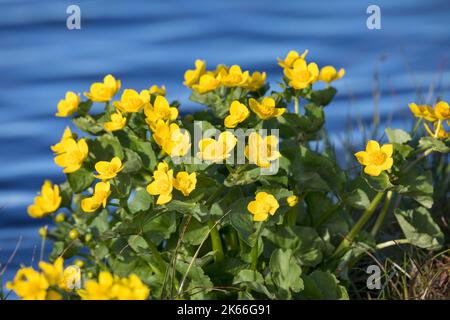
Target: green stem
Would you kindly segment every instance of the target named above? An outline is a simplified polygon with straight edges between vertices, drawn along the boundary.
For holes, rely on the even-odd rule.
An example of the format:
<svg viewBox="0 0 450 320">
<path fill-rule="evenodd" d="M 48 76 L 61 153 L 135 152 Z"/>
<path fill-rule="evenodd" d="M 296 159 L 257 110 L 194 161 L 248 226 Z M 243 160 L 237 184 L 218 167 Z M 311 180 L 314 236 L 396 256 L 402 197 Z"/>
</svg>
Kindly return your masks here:
<svg viewBox="0 0 450 320">
<path fill-rule="evenodd" d="M 423 120 L 423 118 L 419 118 L 412 132 L 412 136 L 414 136 L 416 132 Z"/>
<path fill-rule="evenodd" d="M 215 253 L 215 260 L 216 262 L 220 262 L 224 260 L 224 255 L 223 248 L 219 232 L 213 221 L 208 221 L 208 225 L 211 230 L 210 235 L 212 246 L 212 248 Z"/>
<path fill-rule="evenodd" d="M 403 244 L 408 244 L 411 242 L 407 239 L 399 239 L 397 240 L 393 240 L 387 241 L 383 243 L 378 244 L 376 245 L 376 249 L 383 249 L 391 246 Z"/>
<path fill-rule="evenodd" d="M 299 109 L 299 98 L 296 96 L 294 96 L 294 109 L 296 114 L 300 114 Z"/>
<path fill-rule="evenodd" d="M 409 172 L 411 169 L 415 167 L 418 163 L 424 159 L 430 154 L 433 152 L 433 149 L 427 149 L 423 154 L 418 157 L 408 165 L 406 167 L 401 173 L 402 176 Z"/>
<path fill-rule="evenodd" d="M 436 129 L 435 131 L 434 138 L 438 138 L 439 133 L 441 128 L 442 120 L 438 120 L 438 124 Z"/>
<path fill-rule="evenodd" d="M 392 191 L 388 191 L 386 195 L 386 199 L 381 210 L 379 215 L 371 231 L 371 234 L 374 238 L 378 232 L 379 231 L 386 216 L 389 210 L 389 207 L 392 199 L 393 193 Z"/>
<path fill-rule="evenodd" d="M 382 200 L 385 192 L 379 192 L 373 199 L 369 206 L 364 212 L 363 214 L 350 231 L 344 238 L 338 247 L 333 255 L 335 257 L 339 257 L 350 245 L 354 239 L 372 216 L 381 200 Z"/>
<path fill-rule="evenodd" d="M 257 270 L 258 260 L 258 245 L 259 236 L 258 236 L 253 247 L 251 251 L 251 266 L 252 270 Z"/>
</svg>

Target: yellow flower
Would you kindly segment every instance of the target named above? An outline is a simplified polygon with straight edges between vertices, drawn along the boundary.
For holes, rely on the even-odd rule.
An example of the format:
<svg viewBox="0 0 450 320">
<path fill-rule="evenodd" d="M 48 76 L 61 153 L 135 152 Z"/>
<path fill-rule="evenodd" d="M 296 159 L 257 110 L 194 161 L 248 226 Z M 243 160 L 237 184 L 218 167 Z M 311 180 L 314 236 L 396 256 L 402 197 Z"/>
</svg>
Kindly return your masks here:
<svg viewBox="0 0 450 320">
<path fill-rule="evenodd" d="M 80 234 L 79 233 L 76 229 L 73 229 L 69 231 L 68 237 L 73 240 L 77 239 L 78 238 Z"/>
<path fill-rule="evenodd" d="M 290 80 L 289 85 L 295 89 L 303 89 L 316 81 L 319 75 L 319 71 L 318 67 L 316 63 L 311 63 L 307 64 L 305 60 L 300 58 L 295 61 L 292 68 L 285 68 L 284 71 L 285 76 Z"/>
<path fill-rule="evenodd" d="M 268 218 L 269 214 L 273 216 L 279 207 L 279 204 L 276 198 L 272 195 L 265 192 L 259 192 L 256 194 L 255 201 L 250 202 L 247 207 L 248 211 L 254 215 L 253 218 L 254 221 L 264 221 Z"/>
<path fill-rule="evenodd" d="M 60 141 L 56 144 L 52 146 L 51 145 L 51 150 L 55 153 L 57 154 L 65 152 L 64 147 L 63 149 L 64 144 L 63 143 L 64 141 L 69 139 L 73 139 L 73 135 L 71 131 L 70 127 L 66 127 L 66 128 Z"/>
<path fill-rule="evenodd" d="M 393 144 L 386 144 L 380 147 L 377 141 L 371 140 L 367 143 L 365 151 L 356 152 L 355 156 L 361 165 L 365 166 L 364 171 L 367 174 L 371 176 L 379 176 L 382 171 L 387 170 L 391 168 L 393 164 L 393 160 L 392 156 L 393 152 Z"/>
<path fill-rule="evenodd" d="M 191 70 L 187 70 L 184 75 L 185 80 L 183 84 L 188 87 L 191 87 L 198 82 L 201 76 L 205 73 L 206 65 L 205 61 L 199 59 L 195 61 L 195 69 Z"/>
<path fill-rule="evenodd" d="M 440 127 L 436 121 L 433 125 L 434 129 L 434 133 L 425 122 L 424 126 L 426 130 L 430 135 L 439 139 L 447 139 L 450 135 L 449 133 L 445 131 L 442 124 L 441 123 Z M 437 134 L 436 136 L 436 132 L 438 129 L 439 126 L 439 130 Z"/>
<path fill-rule="evenodd" d="M 42 271 L 47 281 L 50 286 L 55 286 L 60 285 L 63 279 L 63 257 L 58 257 L 53 264 L 51 263 L 46 262 L 42 261 L 39 262 L 39 267 Z"/>
<path fill-rule="evenodd" d="M 279 158 L 281 154 L 277 151 L 278 147 L 278 140 L 276 136 L 267 136 L 263 138 L 256 132 L 253 132 L 249 135 L 248 144 L 245 148 L 245 156 L 249 159 L 250 163 L 255 164 L 260 167 L 266 168 L 270 166 L 271 162 Z"/>
<path fill-rule="evenodd" d="M 278 64 L 283 68 L 291 68 L 296 60 L 300 58 L 303 59 L 305 58 L 308 52 L 308 50 L 305 50 L 301 56 L 299 55 L 297 51 L 292 50 L 292 51 L 289 52 L 284 60 L 277 58 Z"/>
<path fill-rule="evenodd" d="M 80 269 L 83 265 L 78 262 L 84 262 L 80 260 L 76 260 L 75 262 L 75 266 L 68 266 L 68 267 L 64 269 L 63 276 L 59 286 L 66 291 L 71 291 L 77 287 L 77 285 L 79 285 L 81 281 L 81 274 Z"/>
<path fill-rule="evenodd" d="M 450 119 L 450 108 L 448 103 L 443 101 L 440 101 L 435 105 L 434 110 L 437 119 L 442 120 L 446 120 Z"/>
<path fill-rule="evenodd" d="M 414 103 L 409 103 L 409 107 L 414 116 L 419 118 L 423 118 L 427 120 L 432 122 L 437 120 L 437 118 L 434 111 L 432 107 L 427 105 L 418 105 Z"/>
<path fill-rule="evenodd" d="M 208 74 L 205 74 L 200 77 L 200 80 L 198 84 L 194 84 L 191 88 L 201 94 L 205 94 L 206 93 L 214 90 L 220 86 L 220 82 L 217 78 L 212 75 Z"/>
<path fill-rule="evenodd" d="M 142 281 L 136 275 L 132 274 L 127 278 L 118 278 L 112 288 L 112 293 L 115 298 L 119 300 L 147 300 L 150 291 L 148 287 L 142 283 Z"/>
<path fill-rule="evenodd" d="M 221 84 L 228 87 L 244 86 L 246 83 L 249 77 L 249 73 L 248 71 L 242 72 L 241 68 L 237 65 L 234 65 L 230 67 L 230 68 L 227 72 L 223 74 L 219 74 L 219 79 Z"/>
<path fill-rule="evenodd" d="M 132 89 L 125 89 L 121 97 L 121 101 L 113 101 L 113 105 L 121 111 L 125 113 L 131 113 L 138 112 L 150 103 L 150 96 L 149 91 L 143 90 L 139 93 Z"/>
<path fill-rule="evenodd" d="M 215 139 L 209 138 L 203 139 L 199 141 L 199 150 L 197 157 L 204 160 L 214 162 L 221 162 L 231 156 L 231 153 L 237 143 L 237 139 L 231 132 L 225 131 L 220 134 L 217 141 Z"/>
<path fill-rule="evenodd" d="M 87 157 L 89 152 L 87 143 L 84 139 L 80 139 L 78 142 L 71 138 L 65 140 L 61 142 L 61 149 L 64 152 L 56 156 L 54 160 L 57 165 L 64 168 L 63 173 L 71 173 L 77 171 L 81 167 L 83 162 Z"/>
<path fill-rule="evenodd" d="M 126 118 L 121 115 L 123 114 L 119 111 L 118 111 L 115 113 L 111 114 L 111 121 L 109 122 L 105 122 L 104 125 L 105 130 L 111 132 L 115 131 L 120 130 L 126 125 Z"/>
<path fill-rule="evenodd" d="M 164 85 L 163 85 L 160 87 L 156 86 L 158 85 L 154 85 L 150 87 L 149 92 L 151 94 L 162 96 L 165 96 L 166 94 L 166 89 Z"/>
<path fill-rule="evenodd" d="M 96 170 L 99 174 L 94 176 L 95 177 L 104 181 L 109 180 L 115 177 L 119 172 L 123 170 L 123 167 L 122 162 L 119 157 L 114 157 L 110 162 L 106 161 L 100 161 L 95 164 L 95 168 Z"/>
<path fill-rule="evenodd" d="M 65 215 L 62 211 L 61 213 L 58 213 L 55 218 L 56 219 L 54 219 L 56 223 L 60 223 L 65 221 Z"/>
<path fill-rule="evenodd" d="M 47 237 L 48 226 L 46 226 L 48 225 L 44 226 L 40 228 L 39 227 L 38 233 L 41 238 L 43 238 Z"/>
<path fill-rule="evenodd" d="M 59 186 L 56 184 L 52 186 L 51 182 L 47 179 L 42 186 L 40 194 L 34 198 L 34 203 L 28 207 L 28 214 L 33 218 L 41 218 L 57 210 L 61 203 L 62 199 L 60 193 Z"/>
<path fill-rule="evenodd" d="M 290 207 L 294 207 L 298 202 L 298 197 L 296 195 L 292 195 L 287 198 L 287 202 Z"/>
<path fill-rule="evenodd" d="M 264 72 L 255 72 L 247 79 L 246 88 L 247 88 L 251 91 L 256 91 L 261 88 L 264 84 L 266 79 L 266 73 Z"/>
<path fill-rule="evenodd" d="M 335 68 L 332 66 L 326 66 L 322 68 L 321 68 L 318 79 L 327 83 L 337 80 L 343 77 L 346 71 L 342 68 L 337 72 Z"/>
<path fill-rule="evenodd" d="M 256 100 L 252 98 L 250 98 L 249 103 L 249 105 L 252 111 L 256 113 L 258 117 L 264 120 L 265 120 L 282 115 L 286 110 L 285 108 L 276 108 L 275 105 L 275 100 L 272 98 L 268 97 L 264 97 L 261 103 Z"/>
<path fill-rule="evenodd" d="M 153 135 L 156 143 L 161 147 L 164 152 L 173 157 L 180 157 L 185 155 L 189 150 L 191 146 L 190 141 L 190 134 L 186 131 L 182 132 L 178 125 L 174 123 L 169 125 L 163 121 L 159 120 L 156 125 Z"/>
<path fill-rule="evenodd" d="M 58 108 L 58 112 L 56 114 L 57 117 L 65 117 L 69 116 L 75 112 L 77 111 L 79 103 L 80 103 L 80 99 L 79 95 L 75 94 L 74 92 L 68 91 L 65 96 L 65 99 L 60 100 L 57 107 Z"/>
<path fill-rule="evenodd" d="M 114 298 L 112 291 L 112 288 L 114 284 L 114 279 L 111 273 L 105 271 L 101 271 L 98 278 L 98 282 L 94 280 L 87 280 L 84 286 L 84 289 L 77 290 L 78 295 L 84 300 L 109 300 Z"/>
<path fill-rule="evenodd" d="M 119 91 L 121 84 L 120 80 L 116 80 L 113 76 L 109 74 L 109 75 L 105 76 L 103 82 L 99 82 L 92 84 L 90 88 L 90 92 L 85 92 L 84 95 L 89 99 L 95 102 L 106 102 L 110 101 L 113 96 Z"/>
<path fill-rule="evenodd" d="M 107 200 L 111 193 L 110 182 L 97 182 L 94 188 L 94 194 L 90 197 L 83 199 L 81 203 L 81 206 L 84 212 L 93 212 L 97 210 L 101 206 L 106 207 Z"/>
<path fill-rule="evenodd" d="M 224 123 L 227 128 L 234 128 L 240 123 L 244 121 L 249 117 L 250 113 L 247 107 L 243 104 L 236 100 L 237 101 L 233 101 L 230 107 L 230 115 L 229 115 L 225 118 Z"/>
<path fill-rule="evenodd" d="M 153 177 L 154 181 L 149 184 L 146 189 L 149 194 L 154 195 L 159 195 L 156 203 L 160 205 L 166 204 L 171 201 L 172 197 L 173 185 L 173 170 L 169 168 L 168 164 L 165 162 L 160 162 L 157 167 L 157 170 L 153 172 Z"/>
<path fill-rule="evenodd" d="M 194 172 L 190 174 L 187 172 L 179 172 L 176 177 L 176 178 L 173 182 L 173 184 L 174 188 L 182 192 L 184 196 L 189 196 L 190 193 L 195 189 L 197 181 L 196 177 L 196 173 Z"/>
<path fill-rule="evenodd" d="M 146 121 L 152 130 L 154 130 L 156 123 L 160 120 L 167 121 L 171 121 L 175 120 L 178 116 L 178 109 L 174 107 L 170 107 L 169 103 L 164 96 L 157 96 L 154 102 L 154 105 L 148 104 L 144 109 L 146 117 Z"/>
<path fill-rule="evenodd" d="M 9 290 L 13 290 L 21 299 L 28 300 L 45 300 L 47 295 L 47 289 L 49 288 L 49 284 L 47 280 L 44 275 L 38 272 L 32 268 L 28 267 L 19 269 L 12 282 L 8 282 L 5 287 Z"/>
</svg>

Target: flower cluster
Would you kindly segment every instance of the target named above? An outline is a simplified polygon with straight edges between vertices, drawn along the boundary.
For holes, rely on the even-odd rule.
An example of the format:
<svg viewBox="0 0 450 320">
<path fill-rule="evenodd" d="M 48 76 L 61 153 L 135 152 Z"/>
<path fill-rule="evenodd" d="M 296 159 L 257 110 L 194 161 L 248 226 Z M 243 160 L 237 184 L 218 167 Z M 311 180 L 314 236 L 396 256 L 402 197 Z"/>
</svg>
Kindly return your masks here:
<svg viewBox="0 0 450 320">
<path fill-rule="evenodd" d="M 450 125 L 450 108 L 448 103 L 444 101 L 439 101 L 433 107 L 429 105 L 418 105 L 415 103 L 410 103 L 409 107 L 411 111 L 415 117 L 419 118 L 419 121 L 425 120 L 431 122 L 433 126 L 432 130 L 427 123 L 424 123 L 424 126 L 427 132 L 432 136 L 439 139 L 446 139 L 450 136 L 449 132 L 445 130 L 444 124 L 446 120 L 447 125 Z"/>
</svg>

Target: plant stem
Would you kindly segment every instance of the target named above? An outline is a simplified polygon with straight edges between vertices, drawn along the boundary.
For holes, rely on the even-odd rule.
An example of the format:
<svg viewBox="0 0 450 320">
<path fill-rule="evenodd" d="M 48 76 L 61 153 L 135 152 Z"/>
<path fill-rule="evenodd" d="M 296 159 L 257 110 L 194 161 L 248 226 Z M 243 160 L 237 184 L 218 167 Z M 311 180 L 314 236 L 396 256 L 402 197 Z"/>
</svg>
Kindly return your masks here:
<svg viewBox="0 0 450 320">
<path fill-rule="evenodd" d="M 296 96 L 294 96 L 294 109 L 296 114 L 300 114 L 299 109 L 299 98 Z"/>
<path fill-rule="evenodd" d="M 380 213 L 371 231 L 371 234 L 374 238 L 380 229 L 387 213 L 388 213 L 390 204 L 392 199 L 393 193 L 392 191 L 388 191 L 386 195 L 386 199 L 384 203 Z"/>
<path fill-rule="evenodd" d="M 213 221 L 208 221 L 208 225 L 211 230 L 210 235 L 212 246 L 213 251 L 215 252 L 215 260 L 216 262 L 220 262 L 224 260 L 224 255 L 223 248 L 219 232 Z"/>
<path fill-rule="evenodd" d="M 435 131 L 434 138 L 438 138 L 439 133 L 441 128 L 442 120 L 438 120 L 438 124 L 436 129 Z"/>
<path fill-rule="evenodd" d="M 353 227 L 349 232 L 344 238 L 338 247 L 335 251 L 333 255 L 334 257 L 338 257 L 349 247 L 351 243 L 372 216 L 381 200 L 383 199 L 384 193 L 379 191 L 373 199 L 369 206 L 364 212 L 363 214 Z"/>
<path fill-rule="evenodd" d="M 401 173 L 401 175 L 405 175 L 407 173 L 413 168 L 422 160 L 427 157 L 427 156 L 433 152 L 433 149 L 427 149 L 423 154 L 409 164 Z"/>
<path fill-rule="evenodd" d="M 252 270 L 257 270 L 258 258 L 258 242 L 259 234 L 255 242 L 255 244 L 251 251 L 251 266 Z"/>
<path fill-rule="evenodd" d="M 376 245 L 376 249 L 382 249 L 395 245 L 404 244 L 408 244 L 411 242 L 407 239 L 399 239 L 397 240 L 393 240 L 387 241 L 383 243 L 381 243 Z"/>
<path fill-rule="evenodd" d="M 414 136 L 416 132 L 423 120 L 423 118 L 419 118 L 412 132 L 412 136 Z"/>
</svg>

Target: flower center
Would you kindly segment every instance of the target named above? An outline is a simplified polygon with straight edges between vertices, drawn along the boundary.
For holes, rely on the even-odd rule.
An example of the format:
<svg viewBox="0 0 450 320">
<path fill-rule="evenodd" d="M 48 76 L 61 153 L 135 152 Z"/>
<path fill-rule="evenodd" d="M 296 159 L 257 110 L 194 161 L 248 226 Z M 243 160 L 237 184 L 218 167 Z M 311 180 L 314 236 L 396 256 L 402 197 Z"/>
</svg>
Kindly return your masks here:
<svg viewBox="0 0 450 320">
<path fill-rule="evenodd" d="M 384 163 L 387 157 L 386 158 L 386 154 L 380 151 L 378 151 L 369 154 L 370 163 L 377 165 L 380 165 Z"/>
</svg>

